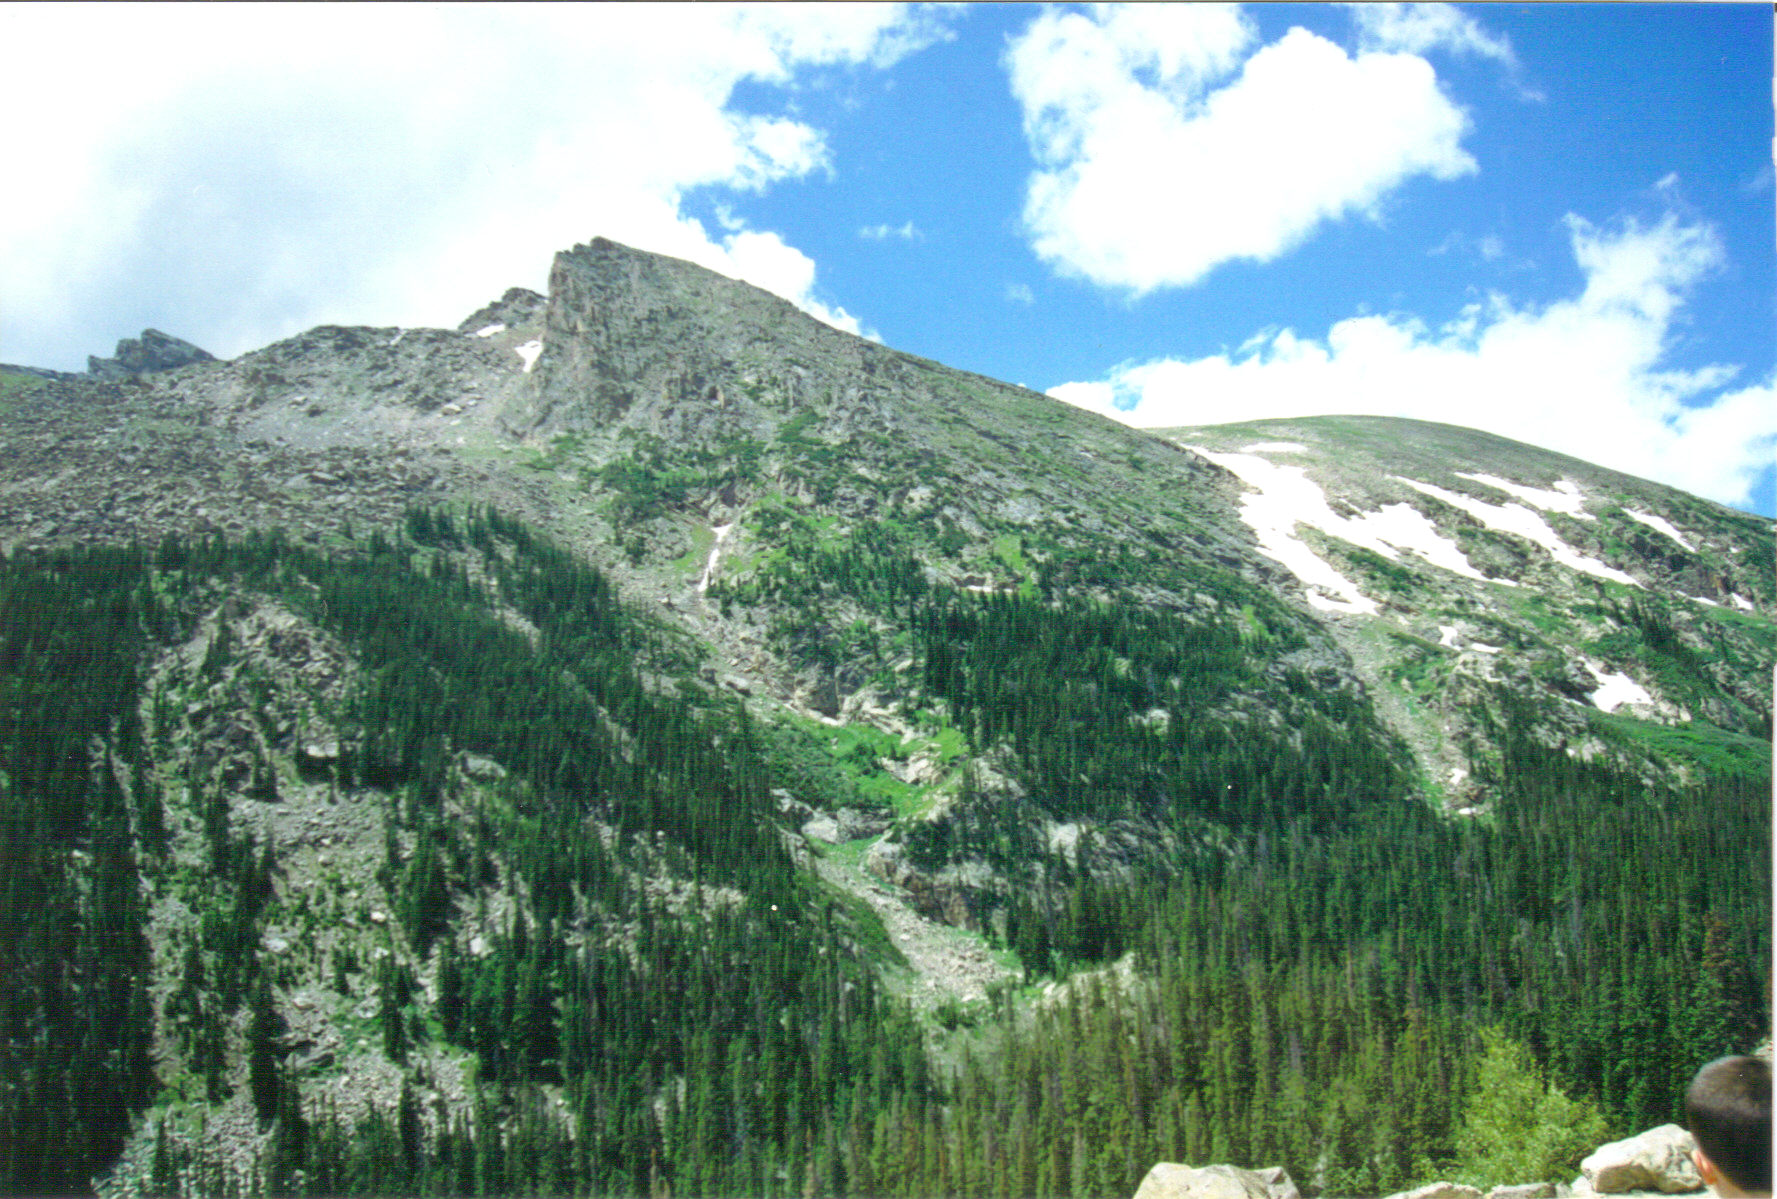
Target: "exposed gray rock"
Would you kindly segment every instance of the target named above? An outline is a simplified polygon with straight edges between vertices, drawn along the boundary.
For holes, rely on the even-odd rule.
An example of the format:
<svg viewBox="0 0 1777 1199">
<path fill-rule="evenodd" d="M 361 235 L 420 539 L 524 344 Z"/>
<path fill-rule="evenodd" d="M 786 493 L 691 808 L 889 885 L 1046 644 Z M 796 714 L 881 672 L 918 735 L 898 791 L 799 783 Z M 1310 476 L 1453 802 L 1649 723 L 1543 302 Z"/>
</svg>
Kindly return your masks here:
<svg viewBox="0 0 1777 1199">
<path fill-rule="evenodd" d="M 816 840 L 830 844 L 835 844 L 841 841 L 842 837 L 838 823 L 831 815 L 820 814 L 804 823 L 800 830 L 803 836 L 810 840 Z"/>
<path fill-rule="evenodd" d="M 1300 1192 L 1296 1184 L 1282 1165 L 1255 1169 L 1252 1173 L 1263 1181 L 1272 1199 L 1301 1199 Z"/>
<path fill-rule="evenodd" d="M 541 317 L 546 303 L 545 298 L 537 293 L 521 287 L 514 287 L 507 290 L 500 299 L 481 308 L 461 322 L 457 328 L 457 332 L 474 335 L 492 325 L 504 325 L 509 330 L 517 330 L 530 324 Z"/>
<path fill-rule="evenodd" d="M 1587 1179 L 1582 1175 L 1575 1178 L 1571 1184 L 1555 1184 L 1554 1190 L 1555 1199 L 1591 1199 L 1598 1194 Z M 1632 1190 L 1613 1194 L 1613 1199 L 1664 1199 L 1666 1193 L 1656 1190 Z"/>
<path fill-rule="evenodd" d="M 1489 1193 L 1486 1199 L 1553 1199 L 1556 1193 L 1556 1185 L 1546 1182 L 1494 1187 Z"/>
<path fill-rule="evenodd" d="M 13 374 L 29 376 L 36 378 L 62 382 L 73 382 L 82 380 L 85 376 L 81 374 L 16 364 L 0 363 L 0 374 Z"/>
<path fill-rule="evenodd" d="M 465 776 L 479 782 L 495 782 L 505 777 L 507 772 L 503 766 L 495 760 L 481 755 L 466 752 L 461 755 L 460 766 Z"/>
<path fill-rule="evenodd" d="M 849 807 L 842 807 L 834 814 L 840 841 L 851 841 L 862 837 L 879 835 L 889 827 L 890 819 L 882 811 Z"/>
<path fill-rule="evenodd" d="M 190 343 L 151 328 L 144 330 L 139 338 L 120 339 L 111 359 L 89 356 L 87 374 L 95 378 L 109 380 L 122 380 L 139 375 L 171 370 L 197 363 L 216 361 L 213 355 Z"/>
<path fill-rule="evenodd" d="M 1389 1199 L 1482 1199 L 1482 1192 L 1477 1188 L 1463 1184 L 1440 1180 L 1415 1189 L 1390 1196 Z"/>
<path fill-rule="evenodd" d="M 1645 1131 L 1634 1137 L 1604 1145 L 1581 1162 L 1581 1171 L 1595 1193 L 1618 1194 L 1641 1190 L 1676 1193 L 1699 1190 L 1703 1185 L 1690 1156 L 1696 1142 L 1688 1131 L 1673 1123 Z"/>
</svg>

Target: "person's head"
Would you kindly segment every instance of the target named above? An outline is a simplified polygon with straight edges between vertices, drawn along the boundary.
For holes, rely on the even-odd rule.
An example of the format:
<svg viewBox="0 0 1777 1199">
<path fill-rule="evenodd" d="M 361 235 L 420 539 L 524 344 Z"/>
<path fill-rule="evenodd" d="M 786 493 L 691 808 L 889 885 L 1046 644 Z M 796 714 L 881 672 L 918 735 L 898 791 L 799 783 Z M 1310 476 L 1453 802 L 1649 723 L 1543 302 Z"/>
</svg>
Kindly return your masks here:
<svg viewBox="0 0 1777 1199">
<path fill-rule="evenodd" d="M 1771 1195 L 1771 1117 L 1772 1077 L 1769 1063 L 1759 1057 L 1735 1056 L 1716 1059 L 1699 1070 L 1688 1088 L 1685 1099 L 1688 1125 L 1698 1147 L 1694 1157 L 1704 1182 L 1718 1195 Z"/>
</svg>

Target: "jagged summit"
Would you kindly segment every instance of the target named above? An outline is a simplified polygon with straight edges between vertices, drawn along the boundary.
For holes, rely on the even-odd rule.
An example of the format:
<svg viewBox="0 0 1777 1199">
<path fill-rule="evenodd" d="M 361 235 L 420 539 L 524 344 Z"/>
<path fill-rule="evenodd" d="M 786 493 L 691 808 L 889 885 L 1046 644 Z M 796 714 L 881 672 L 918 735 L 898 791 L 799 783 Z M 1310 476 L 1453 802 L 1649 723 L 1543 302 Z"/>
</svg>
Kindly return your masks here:
<svg viewBox="0 0 1777 1199">
<path fill-rule="evenodd" d="M 625 419 L 657 426 L 668 419 L 662 409 L 689 401 L 734 402 L 767 371 L 779 374 L 791 391 L 817 371 L 853 373 L 891 351 L 821 323 L 778 296 L 684 260 L 633 249 L 602 237 L 556 255 L 549 278 L 543 354 L 537 365 L 529 426 L 567 429 Z"/>
<path fill-rule="evenodd" d="M 86 372 L 68 372 L 20 364 L 0 363 L 0 374 L 61 383 L 76 383 L 87 381 L 117 382 L 174 370 L 195 364 L 218 362 L 213 355 L 191 343 L 149 327 L 137 338 L 120 338 L 111 359 L 89 354 Z"/>
<path fill-rule="evenodd" d="M 139 337 L 119 339 L 112 358 L 88 357 L 87 375 L 97 379 L 115 381 L 151 373 L 163 372 L 198 363 L 217 361 L 212 354 L 188 342 L 149 327 Z"/>
<path fill-rule="evenodd" d="M 522 287 L 508 288 L 499 300 L 484 306 L 458 324 L 456 332 L 481 336 L 491 336 L 506 329 L 529 326 L 539 317 L 546 305 L 545 297 Z"/>
</svg>

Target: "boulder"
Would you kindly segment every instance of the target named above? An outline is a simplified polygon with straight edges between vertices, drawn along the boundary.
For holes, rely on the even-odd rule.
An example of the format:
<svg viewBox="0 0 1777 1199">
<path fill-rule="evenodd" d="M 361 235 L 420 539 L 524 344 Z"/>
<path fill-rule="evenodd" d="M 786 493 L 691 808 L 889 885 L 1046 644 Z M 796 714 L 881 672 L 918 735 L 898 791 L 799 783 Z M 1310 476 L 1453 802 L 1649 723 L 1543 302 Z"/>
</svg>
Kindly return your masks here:
<svg viewBox="0 0 1777 1199">
<path fill-rule="evenodd" d="M 1555 1199 L 1593 1199 L 1598 1194 L 1587 1179 L 1582 1175 L 1575 1178 L 1571 1184 L 1555 1184 Z M 1617 1192 L 1612 1195 L 1610 1199 L 1667 1199 L 1665 1193 L 1655 1190 L 1637 1190 L 1626 1192 Z"/>
<path fill-rule="evenodd" d="M 1134 1199 L 1274 1199 L 1265 1179 L 1255 1172 L 1228 1165 L 1214 1165 L 1196 1168 L 1181 1164 L 1162 1162 L 1152 1167 L 1138 1188 Z"/>
<path fill-rule="evenodd" d="M 466 752 L 461 755 L 460 764 L 464 775 L 473 780 L 480 782 L 497 782 L 505 777 L 507 772 L 501 764 L 491 758 Z"/>
<path fill-rule="evenodd" d="M 1690 1133 L 1677 1125 L 1667 1124 L 1646 1131 L 1634 1137 L 1602 1146 L 1581 1163 L 1582 1174 L 1596 1194 L 1618 1194 L 1635 1191 L 1656 1191 L 1670 1194 L 1700 1190 L 1703 1183 L 1689 1155 L 1696 1145 Z"/>
<path fill-rule="evenodd" d="M 1463 1184 L 1444 1181 L 1436 1181 L 1410 1191 L 1398 1193 L 1388 1199 L 1482 1199 L 1482 1192 L 1477 1188 Z"/>
<path fill-rule="evenodd" d="M 1282 1165 L 1255 1169 L 1252 1173 L 1262 1180 L 1272 1199 L 1301 1199 L 1300 1190 Z"/>
<path fill-rule="evenodd" d="M 822 813 L 807 821 L 801 827 L 801 833 L 806 839 L 819 841 L 830 844 L 838 844 L 842 838 L 838 822 L 830 815 Z"/>
<path fill-rule="evenodd" d="M 880 835 L 888 828 L 891 822 L 880 810 L 871 810 L 849 807 L 840 807 L 834 815 L 838 832 L 837 840 L 842 842 L 854 840 L 863 837 Z"/>
<path fill-rule="evenodd" d="M 1487 1199 L 1554 1199 L 1556 1192 L 1554 1184 L 1545 1182 L 1493 1187 L 1487 1194 Z"/>
</svg>

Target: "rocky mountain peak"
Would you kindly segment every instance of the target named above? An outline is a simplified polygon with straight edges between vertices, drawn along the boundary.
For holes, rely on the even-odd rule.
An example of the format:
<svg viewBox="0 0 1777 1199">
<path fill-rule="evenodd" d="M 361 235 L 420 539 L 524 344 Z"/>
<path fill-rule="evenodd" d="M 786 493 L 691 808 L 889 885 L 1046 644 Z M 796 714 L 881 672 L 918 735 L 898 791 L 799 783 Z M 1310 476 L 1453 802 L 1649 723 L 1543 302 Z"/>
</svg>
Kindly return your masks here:
<svg viewBox="0 0 1777 1199">
<path fill-rule="evenodd" d="M 832 1133 L 831 1163 L 884 1160 L 867 1131 L 927 1103 L 907 1130 L 998 1178 L 1057 1148 L 1024 1193 L 1130 1194 L 1151 1155 L 1283 1163 L 1318 1194 L 1389 1195 L 1452 1157 L 1474 1090 L 1498 1113 L 1554 1095 L 1528 1046 L 1476 1040 L 1496 1019 L 1537 1038 L 1569 1087 L 1625 1131 L 1663 1118 L 1695 1060 L 1758 1034 L 1767 1003 L 1771 680 L 1777 588 L 1770 520 L 1477 431 L 1383 418 L 1318 417 L 1149 432 L 838 331 L 745 282 L 600 239 L 557 256 L 545 296 L 514 287 L 453 328 L 319 327 L 199 370 L 204 352 L 149 329 L 91 375 L 0 368 L 0 603 L 9 704 L 37 723 L 0 720 L 0 828 L 31 828 L 49 802 L 91 815 L 57 833 L 44 898 L 3 911 L 26 955 L 0 962 L 25 1011 L 69 1011 L 68 1030 L 4 1039 L 36 1090 L 0 1088 L 0 1128 L 85 1129 L 74 1109 L 95 1078 L 135 1121 L 67 1156 L 55 1188 L 115 1195 L 221 1190 L 332 1193 L 374 1168 L 390 1190 L 464 1190 L 445 1155 L 491 1160 L 533 1125 L 546 1156 L 585 1162 L 576 1128 L 604 1138 L 600 1172 L 557 1183 L 599 1193 L 746 1194 L 729 1156 L 679 1132 L 732 1108 L 781 1189 L 866 1194 L 972 1193 L 949 1177 L 830 1181 L 797 1156 Z M 999 1103 L 1029 1077 L 1066 1079 L 1061 1133 Z M 104 975 L 28 958 L 70 928 L 103 931 Z M 821 1107 L 825 1070 L 892 1106 Z M 957 1086 L 952 1065 L 979 1046 L 988 1086 Z M 1232 1085 L 1218 1047 L 1246 1046 L 1240 1069 L 1265 1086 Z M 1418 1138 L 1388 1161 L 1361 1130 Z M 425 1177 L 380 1160 L 404 1143 Z M 1584 1107 L 1546 1125 L 1585 1129 Z"/>
<path fill-rule="evenodd" d="M 195 345 L 149 327 L 137 338 L 120 338 L 112 358 L 88 357 L 88 375 L 97 379 L 117 381 L 145 374 L 172 370 L 197 363 L 217 361 L 213 355 Z"/>
<path fill-rule="evenodd" d="M 817 321 L 778 296 L 686 261 L 640 251 L 600 238 L 557 255 L 550 275 L 543 354 L 537 365 L 532 409 L 518 418 L 519 426 L 570 431 L 613 422 L 664 434 L 683 421 L 672 414 L 681 404 L 709 402 L 733 412 L 748 407 L 743 394 L 760 390 L 767 372 L 779 377 L 778 396 L 794 405 L 802 392 L 799 385 L 816 375 L 831 378 L 856 371 L 864 362 L 893 352 Z M 756 411 L 746 425 L 762 424 Z"/>
<path fill-rule="evenodd" d="M 546 306 L 546 298 L 521 286 L 508 289 L 500 299 L 481 308 L 457 325 L 457 332 L 481 336 L 491 336 L 499 332 L 526 327 L 535 322 Z"/>
</svg>

